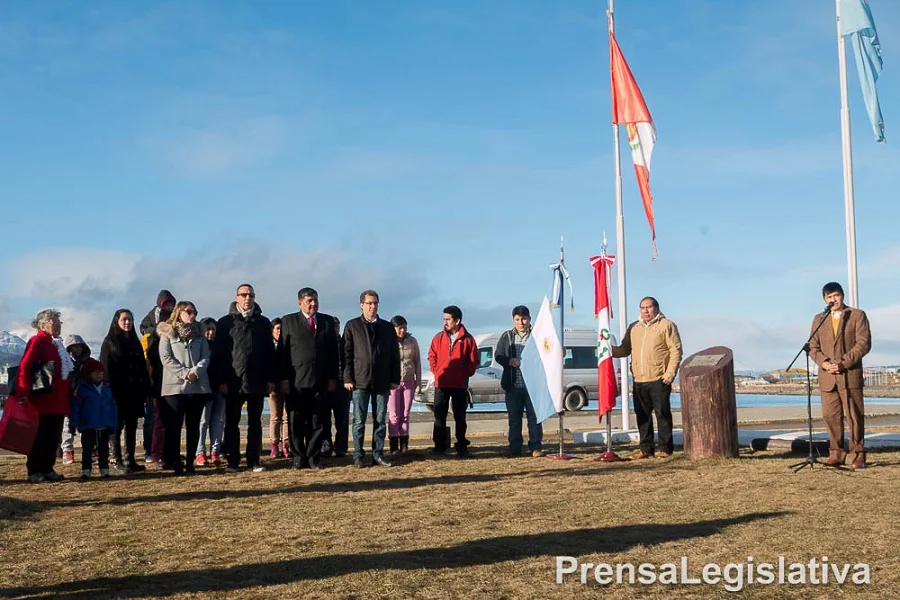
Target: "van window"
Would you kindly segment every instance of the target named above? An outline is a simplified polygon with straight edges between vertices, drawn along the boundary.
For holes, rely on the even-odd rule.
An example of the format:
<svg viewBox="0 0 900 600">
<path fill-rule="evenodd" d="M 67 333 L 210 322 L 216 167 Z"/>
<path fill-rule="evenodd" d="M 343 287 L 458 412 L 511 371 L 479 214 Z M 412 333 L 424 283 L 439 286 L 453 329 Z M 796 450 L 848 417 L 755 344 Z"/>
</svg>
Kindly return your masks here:
<svg viewBox="0 0 900 600">
<path fill-rule="evenodd" d="M 578 346 L 574 347 L 567 347 L 564 359 L 564 369 L 589 369 L 597 367 L 597 348 L 589 346 Z"/>
<path fill-rule="evenodd" d="M 491 366 L 493 361 L 493 347 L 479 347 L 479 368 L 486 368 Z"/>
</svg>

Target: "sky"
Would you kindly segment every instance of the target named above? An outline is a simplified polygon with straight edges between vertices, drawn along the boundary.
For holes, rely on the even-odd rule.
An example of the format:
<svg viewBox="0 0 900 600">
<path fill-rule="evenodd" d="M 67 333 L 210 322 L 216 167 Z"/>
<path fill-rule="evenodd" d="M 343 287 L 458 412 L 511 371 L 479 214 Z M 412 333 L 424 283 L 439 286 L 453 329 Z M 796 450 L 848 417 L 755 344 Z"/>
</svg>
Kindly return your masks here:
<svg viewBox="0 0 900 600">
<path fill-rule="evenodd" d="M 466 326 L 475 333 L 509 328 L 511 307 L 526 303 L 536 316 L 563 238 L 576 309 L 565 314 L 567 326 L 594 327 L 591 256 L 598 254 L 604 231 L 615 254 L 616 228 L 606 3 L 597 1 L 491 0 L 395 0 L 308 2 L 49 2 L 5 3 L 0 18 L 0 199 L 5 237 L 0 252 L 0 329 L 24 333 L 37 310 L 52 306 L 63 310 L 63 331 L 101 341 L 117 307 L 131 307 L 139 318 L 151 308 L 161 287 L 196 303 L 202 316 L 223 316 L 240 282 L 253 283 L 263 312 L 271 317 L 294 311 L 299 287 L 316 287 L 323 311 L 347 320 L 359 315 L 358 292 L 372 287 L 381 294 L 381 316 L 405 315 L 413 334 L 426 341 L 441 328 L 444 305 L 460 305 Z M 650 238 L 623 132 L 624 238 L 628 321 L 637 318 L 639 298 L 651 294 L 680 329 L 686 354 L 720 344 L 734 349 L 736 369 L 783 369 L 806 340 L 813 314 L 823 309 L 821 285 L 834 279 L 848 287 L 840 134 L 837 50 L 833 3 L 811 0 L 736 2 L 701 0 L 620 0 L 616 4 L 616 37 L 644 94 L 658 132 L 651 168 L 659 257 L 652 261 Z M 855 177 L 860 304 L 870 317 L 874 341 L 867 365 L 900 364 L 899 204 L 900 156 L 894 141 L 900 126 L 900 2 L 870 0 L 883 49 L 884 70 L 878 84 L 888 144 L 876 144 L 867 119 L 852 56 L 847 56 Z M 614 331 L 623 314 L 614 286 Z"/>
</svg>

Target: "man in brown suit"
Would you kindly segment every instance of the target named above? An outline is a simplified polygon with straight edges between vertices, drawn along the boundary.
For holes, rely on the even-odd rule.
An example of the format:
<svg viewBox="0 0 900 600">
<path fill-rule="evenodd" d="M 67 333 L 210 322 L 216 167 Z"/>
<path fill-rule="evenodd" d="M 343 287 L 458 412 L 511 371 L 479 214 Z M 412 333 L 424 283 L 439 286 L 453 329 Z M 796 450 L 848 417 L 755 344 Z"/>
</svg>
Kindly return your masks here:
<svg viewBox="0 0 900 600">
<path fill-rule="evenodd" d="M 829 457 L 827 464 L 833 466 L 843 465 L 847 454 L 844 449 L 844 415 L 846 415 L 850 432 L 849 450 L 854 456 L 851 467 L 857 469 L 866 468 L 866 456 L 864 447 L 863 358 L 872 349 L 869 324 L 865 311 L 845 306 L 843 289 L 839 283 L 829 282 L 823 288 L 823 298 L 830 308 L 814 317 L 811 331 L 815 331 L 810 340 L 810 355 L 819 367 L 818 379 L 820 388 L 823 416 L 829 436 Z"/>
</svg>

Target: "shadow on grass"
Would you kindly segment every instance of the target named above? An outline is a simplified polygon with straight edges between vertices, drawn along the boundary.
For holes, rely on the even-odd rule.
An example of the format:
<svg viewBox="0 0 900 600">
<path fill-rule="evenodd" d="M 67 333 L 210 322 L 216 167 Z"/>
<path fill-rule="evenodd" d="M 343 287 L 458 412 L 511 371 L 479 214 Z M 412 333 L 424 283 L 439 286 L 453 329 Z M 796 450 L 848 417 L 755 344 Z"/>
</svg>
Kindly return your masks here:
<svg viewBox="0 0 900 600">
<path fill-rule="evenodd" d="M 0 522 L 31 517 L 48 508 L 44 502 L 23 500 L 16 498 L 4 496 L 0 496 Z"/>
<path fill-rule="evenodd" d="M 295 493 L 357 493 L 384 490 L 410 489 L 419 487 L 492 482 L 497 482 L 508 479 L 551 476 L 579 477 L 605 475 L 611 471 L 572 471 L 557 469 L 489 474 L 474 474 L 382 479 L 369 481 L 324 482 L 301 483 L 273 488 L 259 488 L 200 490 L 169 493 L 152 496 L 138 495 L 93 499 L 35 502 L 30 504 L 40 505 L 35 511 L 62 507 L 99 506 L 108 505 L 115 506 L 148 503 L 209 501 L 229 499 L 244 499 Z"/>
<path fill-rule="evenodd" d="M 158 597 L 192 593 L 225 593 L 261 587 L 288 584 L 299 581 L 324 579 L 373 570 L 415 570 L 476 567 L 546 556 L 548 574 L 554 567 L 551 558 L 559 555 L 574 556 L 622 552 L 638 545 L 653 545 L 715 535 L 730 527 L 783 516 L 790 512 L 748 513 L 738 517 L 686 523 L 626 525 L 472 540 L 453 545 L 373 554 L 368 553 L 323 556 L 246 564 L 225 568 L 209 568 L 152 574 L 104 577 L 44 586 L 28 586 L 0 589 L 0 595 L 15 596 L 75 598 L 94 598 L 100 595 L 128 598 L 151 594 Z"/>
</svg>

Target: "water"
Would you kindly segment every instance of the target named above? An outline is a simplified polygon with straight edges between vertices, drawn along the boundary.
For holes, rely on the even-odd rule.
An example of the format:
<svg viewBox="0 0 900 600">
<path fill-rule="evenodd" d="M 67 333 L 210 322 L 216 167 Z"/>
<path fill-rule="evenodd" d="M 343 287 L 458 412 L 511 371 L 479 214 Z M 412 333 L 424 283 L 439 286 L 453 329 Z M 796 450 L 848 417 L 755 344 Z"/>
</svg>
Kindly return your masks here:
<svg viewBox="0 0 900 600">
<path fill-rule="evenodd" d="M 801 406 L 805 407 L 807 403 L 807 397 L 803 395 L 774 395 L 736 394 L 737 408 L 757 408 Z M 475 403 L 474 408 L 469 408 L 469 412 L 506 412 L 505 403 Z M 887 405 L 900 404 L 900 398 L 873 398 L 865 397 L 865 403 L 869 405 Z M 681 409 L 680 395 L 674 392 L 671 397 L 671 405 L 673 409 Z M 414 402 L 411 412 L 424 412 L 429 411 L 423 403 Z M 590 401 L 582 411 L 595 411 L 599 408 L 597 401 Z M 812 400 L 814 405 L 820 402 L 818 394 L 814 394 Z M 616 408 L 621 410 L 621 400 L 620 398 Z M 629 406 L 633 411 L 633 402 L 629 401 Z"/>
</svg>

